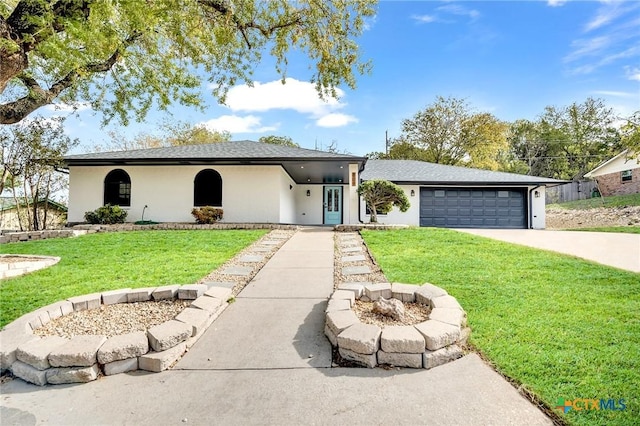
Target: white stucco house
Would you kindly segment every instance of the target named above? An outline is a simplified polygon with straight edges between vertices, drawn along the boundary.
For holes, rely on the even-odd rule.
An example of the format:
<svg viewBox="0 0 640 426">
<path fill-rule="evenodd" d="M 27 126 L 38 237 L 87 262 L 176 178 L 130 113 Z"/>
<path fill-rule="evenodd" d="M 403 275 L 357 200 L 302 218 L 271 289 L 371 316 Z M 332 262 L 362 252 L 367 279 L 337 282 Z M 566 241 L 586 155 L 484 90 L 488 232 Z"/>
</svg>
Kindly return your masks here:
<svg viewBox="0 0 640 426">
<path fill-rule="evenodd" d="M 145 219 L 161 222 L 193 222 L 192 207 L 208 205 L 222 207 L 224 212 L 223 222 L 275 223 L 310 225 L 355 224 L 368 221 L 365 205 L 357 194 L 359 182 L 371 179 L 385 179 L 398 184 L 404 189 L 411 203 L 410 211 L 403 213 L 395 210 L 379 218 L 379 222 L 420 226 L 515 228 L 544 228 L 545 186 L 565 183 L 553 179 L 404 160 L 368 160 L 362 157 L 246 141 L 65 156 L 65 166 L 69 173 L 69 223 L 83 223 L 85 213 L 108 203 L 120 205 L 128 211 L 128 221 L 141 220 L 144 209 Z"/>
</svg>

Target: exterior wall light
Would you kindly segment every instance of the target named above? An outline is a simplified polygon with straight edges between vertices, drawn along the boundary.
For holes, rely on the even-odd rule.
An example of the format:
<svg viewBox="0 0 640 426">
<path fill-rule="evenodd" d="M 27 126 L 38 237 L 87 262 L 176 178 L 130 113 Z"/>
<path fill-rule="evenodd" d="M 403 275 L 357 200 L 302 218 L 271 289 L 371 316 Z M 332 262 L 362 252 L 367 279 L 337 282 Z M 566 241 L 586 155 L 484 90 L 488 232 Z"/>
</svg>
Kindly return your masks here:
<svg viewBox="0 0 640 426">
<path fill-rule="evenodd" d="M 309 197 L 310 197 L 311 193 L 311 191 L 309 190 L 306 191 L 306 196 Z"/>
<path fill-rule="evenodd" d="M 536 190 L 535 192 L 534 190 L 534 197 L 536 198 L 540 198 L 540 192 Z"/>
<path fill-rule="evenodd" d="M 415 190 L 412 189 L 410 192 L 410 196 L 413 197 L 415 196 Z"/>
</svg>

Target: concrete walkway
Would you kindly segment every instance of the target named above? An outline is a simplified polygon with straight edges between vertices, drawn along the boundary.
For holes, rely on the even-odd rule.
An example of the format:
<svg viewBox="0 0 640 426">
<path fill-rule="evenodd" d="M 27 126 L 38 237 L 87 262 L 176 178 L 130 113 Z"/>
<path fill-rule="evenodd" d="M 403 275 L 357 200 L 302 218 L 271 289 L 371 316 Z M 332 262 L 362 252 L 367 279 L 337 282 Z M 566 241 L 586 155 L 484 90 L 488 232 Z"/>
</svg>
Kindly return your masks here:
<svg viewBox="0 0 640 426">
<path fill-rule="evenodd" d="M 333 234 L 330 230 L 310 230 L 297 232 L 273 257 L 173 370 L 157 373 L 138 372 L 107 377 L 89 384 L 56 386 L 40 388 L 16 379 L 1 386 L 0 424 L 147 424 L 151 425 L 268 424 L 430 424 L 437 425 L 528 424 L 551 424 L 550 420 L 477 356 L 472 354 L 450 363 L 430 370 L 397 370 L 342 368 L 331 368 L 331 347 L 323 335 L 324 307 L 333 287 Z"/>
<path fill-rule="evenodd" d="M 640 234 L 633 234 L 575 231 L 533 230 L 519 229 L 515 230 L 501 229 L 456 229 L 459 231 L 526 246 L 553 251 L 578 257 L 606 265 L 635 272 L 640 272 Z"/>
</svg>

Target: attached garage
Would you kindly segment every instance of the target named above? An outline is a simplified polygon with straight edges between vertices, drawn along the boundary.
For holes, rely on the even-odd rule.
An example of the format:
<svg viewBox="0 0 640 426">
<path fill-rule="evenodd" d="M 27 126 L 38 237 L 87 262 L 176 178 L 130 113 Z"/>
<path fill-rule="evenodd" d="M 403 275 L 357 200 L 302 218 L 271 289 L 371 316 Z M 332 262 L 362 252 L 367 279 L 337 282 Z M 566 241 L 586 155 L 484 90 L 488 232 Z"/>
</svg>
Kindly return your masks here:
<svg viewBox="0 0 640 426">
<path fill-rule="evenodd" d="M 527 228 L 527 223 L 525 190 L 514 188 L 435 188 L 421 187 L 420 192 L 420 226 L 431 227 L 474 228 Z"/>
<path fill-rule="evenodd" d="M 412 160 L 375 160 L 371 159 L 366 162 L 364 170 L 360 176 L 362 181 L 381 179 L 393 182 L 403 189 L 411 204 L 410 208 L 405 212 L 394 209 L 386 215 L 378 215 L 378 222 L 392 224 L 404 224 L 412 226 L 456 228 L 489 228 L 522 229 L 526 228 L 543 229 L 545 225 L 545 187 L 560 185 L 567 182 L 548 178 L 438 164 Z M 366 213 L 366 207 L 361 199 L 360 214 L 360 221 L 365 222 L 369 219 Z"/>
</svg>

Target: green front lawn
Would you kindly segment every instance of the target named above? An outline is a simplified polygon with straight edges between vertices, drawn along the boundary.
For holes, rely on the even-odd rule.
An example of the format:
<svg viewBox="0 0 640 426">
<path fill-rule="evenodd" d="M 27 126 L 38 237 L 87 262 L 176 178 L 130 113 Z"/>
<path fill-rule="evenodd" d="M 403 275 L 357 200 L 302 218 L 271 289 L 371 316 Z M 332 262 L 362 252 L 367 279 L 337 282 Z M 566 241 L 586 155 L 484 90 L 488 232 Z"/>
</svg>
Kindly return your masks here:
<svg viewBox="0 0 640 426">
<path fill-rule="evenodd" d="M 0 327 L 35 309 L 69 297 L 122 288 L 135 288 L 175 284 L 187 284 L 196 282 L 262 236 L 268 232 L 263 230 L 217 230 L 211 231 L 200 230 L 196 231 L 146 231 L 92 234 L 76 238 L 44 240 L 0 245 L 0 253 L 61 256 L 61 261 L 52 267 L 24 276 L 0 281 Z"/>
<path fill-rule="evenodd" d="M 539 397 L 547 407 L 553 409 L 560 398 L 624 399 L 627 407 L 625 411 L 569 411 L 565 418 L 573 424 L 637 424 L 640 412 L 640 275 L 603 266 L 567 256 L 492 240 L 451 230 L 419 228 L 393 231 L 362 231 L 364 239 L 390 281 L 417 284 L 429 282 L 442 287 L 458 299 L 468 314 L 468 321 L 472 330 L 471 343 L 491 360 L 499 371 Z"/>
<path fill-rule="evenodd" d="M 610 208 L 615 207 L 636 206 L 640 206 L 640 192 L 639 194 L 635 194 L 616 196 L 605 197 L 603 198 L 599 197 L 583 200 L 573 201 L 557 204 L 550 204 L 545 207 L 548 209 L 554 208 L 567 209 L 588 209 L 600 207 Z"/>
</svg>

